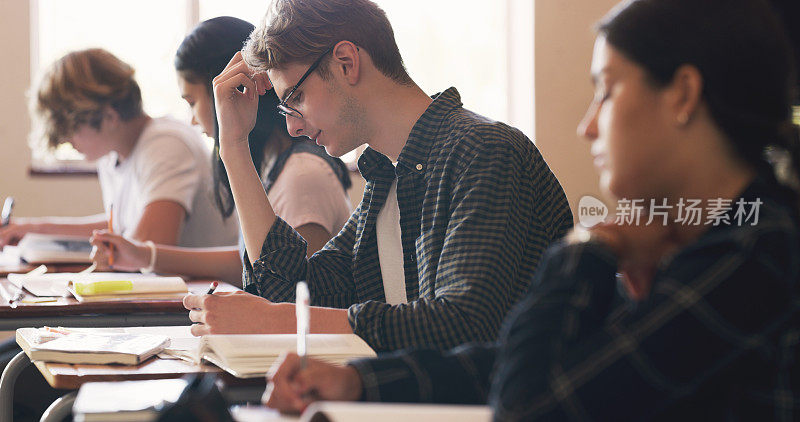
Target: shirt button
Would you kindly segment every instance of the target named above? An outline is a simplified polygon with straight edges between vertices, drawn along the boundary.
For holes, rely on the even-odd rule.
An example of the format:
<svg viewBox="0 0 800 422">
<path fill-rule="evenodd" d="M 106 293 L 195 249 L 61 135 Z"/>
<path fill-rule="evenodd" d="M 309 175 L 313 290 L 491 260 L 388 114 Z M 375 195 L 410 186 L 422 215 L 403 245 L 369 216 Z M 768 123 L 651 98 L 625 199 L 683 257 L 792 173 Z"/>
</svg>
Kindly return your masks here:
<svg viewBox="0 0 800 422">
<path fill-rule="evenodd" d="M 421 164 L 417 164 L 416 167 L 417 170 L 420 171 L 423 169 L 423 165 Z"/>
</svg>

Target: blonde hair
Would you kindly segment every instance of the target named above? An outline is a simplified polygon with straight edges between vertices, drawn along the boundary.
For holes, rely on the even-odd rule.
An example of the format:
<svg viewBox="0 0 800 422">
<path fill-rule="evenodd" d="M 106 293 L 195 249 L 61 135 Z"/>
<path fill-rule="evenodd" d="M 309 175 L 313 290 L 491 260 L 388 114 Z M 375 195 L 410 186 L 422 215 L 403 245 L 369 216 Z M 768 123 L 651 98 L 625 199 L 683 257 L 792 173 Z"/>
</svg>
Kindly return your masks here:
<svg viewBox="0 0 800 422">
<path fill-rule="evenodd" d="M 386 76 L 402 84 L 413 83 L 406 71 L 389 22 L 384 11 L 372 1 L 366 0 L 274 0 L 261 23 L 251 34 L 242 51 L 243 57 L 248 66 L 256 72 L 261 72 L 275 68 L 281 68 L 291 63 L 310 63 L 340 41 L 347 40 L 366 50 L 376 68 Z M 328 74 L 327 62 L 323 61 L 318 69 L 322 77 L 326 78 Z"/>
<path fill-rule="evenodd" d="M 31 102 L 31 113 L 37 127 L 36 134 L 40 142 L 45 140 L 48 146 L 54 148 L 74 133 L 78 126 L 88 124 L 96 129 L 100 128 L 104 109 L 109 106 L 116 111 L 122 120 L 130 120 L 143 114 L 141 94 L 140 88 L 134 78 L 134 69 L 106 50 L 97 48 L 71 52 L 50 65 L 33 91 Z"/>
</svg>

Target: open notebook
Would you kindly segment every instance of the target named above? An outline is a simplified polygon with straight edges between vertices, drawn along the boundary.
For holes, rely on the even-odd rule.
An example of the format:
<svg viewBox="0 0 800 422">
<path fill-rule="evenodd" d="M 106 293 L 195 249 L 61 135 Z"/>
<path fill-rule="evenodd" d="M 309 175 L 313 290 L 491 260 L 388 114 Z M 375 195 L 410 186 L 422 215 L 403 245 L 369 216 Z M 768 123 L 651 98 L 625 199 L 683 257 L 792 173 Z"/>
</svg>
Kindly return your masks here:
<svg viewBox="0 0 800 422">
<path fill-rule="evenodd" d="M 297 339 L 295 334 L 261 334 L 257 335 L 208 335 L 193 340 L 183 339 L 165 350 L 165 354 L 196 362 L 205 361 L 213 364 L 239 378 L 248 378 L 263 377 L 284 351 L 295 351 Z M 307 338 L 309 356 L 335 364 L 344 364 L 348 361 L 355 358 L 376 356 L 375 352 L 359 337 L 353 334 L 310 334 Z"/>
<path fill-rule="evenodd" d="M 30 264 L 79 263 L 91 263 L 90 255 L 92 247 L 87 236 L 52 235 L 35 233 L 28 233 L 20 240 L 17 250 L 21 259 Z"/>
<path fill-rule="evenodd" d="M 72 294 L 80 301 L 93 301 L 128 300 L 144 298 L 151 299 L 180 299 L 189 291 L 183 279 L 179 277 L 168 277 L 135 273 L 109 273 L 97 272 L 95 273 L 54 273 L 34 275 L 22 274 L 9 274 L 8 279 L 12 284 L 19 288 L 24 288 L 36 296 L 67 296 Z"/>
</svg>

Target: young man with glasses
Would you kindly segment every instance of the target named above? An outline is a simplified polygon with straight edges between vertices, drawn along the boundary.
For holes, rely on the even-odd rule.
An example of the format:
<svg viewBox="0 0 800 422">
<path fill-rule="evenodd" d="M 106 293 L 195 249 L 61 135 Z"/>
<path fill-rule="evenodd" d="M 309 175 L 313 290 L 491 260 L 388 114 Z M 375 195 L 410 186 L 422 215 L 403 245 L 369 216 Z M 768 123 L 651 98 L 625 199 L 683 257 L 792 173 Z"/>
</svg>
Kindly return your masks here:
<svg viewBox="0 0 800 422">
<path fill-rule="evenodd" d="M 455 87 L 429 98 L 407 75 L 385 12 L 369 0 L 277 0 L 263 24 L 255 30 L 243 50 L 214 81 L 220 134 L 220 153 L 227 170 L 244 235 L 247 293 L 188 296 L 184 301 L 197 334 L 247 332 L 292 333 L 295 329 L 294 309 L 292 303 L 297 280 L 308 280 L 312 299 L 312 332 L 355 332 L 377 350 L 423 347 L 444 349 L 470 341 L 493 341 L 507 312 L 526 290 L 543 251 L 572 226 L 572 218 L 563 190 L 532 142 L 516 129 L 464 110 Z M 273 212 L 255 172 L 248 151 L 246 136 L 255 119 L 258 98 L 272 85 L 282 100 L 277 110 L 286 116 L 289 134 L 311 138 L 336 157 L 366 143 L 369 147 L 359 159 L 359 169 L 367 181 L 362 203 L 339 234 L 311 258 L 304 257 L 305 241 Z"/>
</svg>

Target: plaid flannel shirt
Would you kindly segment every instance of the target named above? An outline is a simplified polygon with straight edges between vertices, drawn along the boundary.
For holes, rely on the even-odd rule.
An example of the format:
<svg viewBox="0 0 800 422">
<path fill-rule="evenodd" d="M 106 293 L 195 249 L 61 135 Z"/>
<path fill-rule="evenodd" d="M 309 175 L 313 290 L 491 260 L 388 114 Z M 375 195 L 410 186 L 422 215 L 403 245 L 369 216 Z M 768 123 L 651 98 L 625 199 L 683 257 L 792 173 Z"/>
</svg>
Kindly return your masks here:
<svg viewBox="0 0 800 422">
<path fill-rule="evenodd" d="M 573 223 L 564 191 L 533 143 L 518 130 L 464 110 L 456 89 L 451 88 L 437 96 L 412 129 L 395 168 L 387 157 L 369 148 L 359 157 L 359 169 L 367 181 L 362 202 L 342 229 L 321 251 L 306 259 L 306 242 L 287 224 L 278 218 L 266 236 L 259 259 L 251 266 L 245 256 L 244 289 L 274 301 L 294 301 L 295 282 L 307 279 L 313 305 L 347 309 L 351 328 L 378 352 L 416 346 L 445 349 L 470 341 L 494 341 L 506 313 L 525 292 L 541 256 L 551 242 L 563 236 Z M 395 305 L 386 304 L 377 250 L 376 219 L 396 176 L 407 303 Z"/>
<path fill-rule="evenodd" d="M 760 178 L 742 196 L 749 201 L 761 198 L 760 219 L 756 226 L 714 227 L 659 268 L 649 298 L 637 303 L 629 301 L 616 284 L 616 259 L 608 249 L 594 242 L 554 246 L 546 255 L 527 296 L 514 308 L 502 330 L 500 345 L 465 345 L 446 354 L 428 350 L 395 352 L 378 358 L 351 362 L 364 379 L 364 400 L 457 403 L 492 403 L 496 420 L 723 420 L 800 420 L 799 312 L 800 234 L 794 209 Z"/>
</svg>

